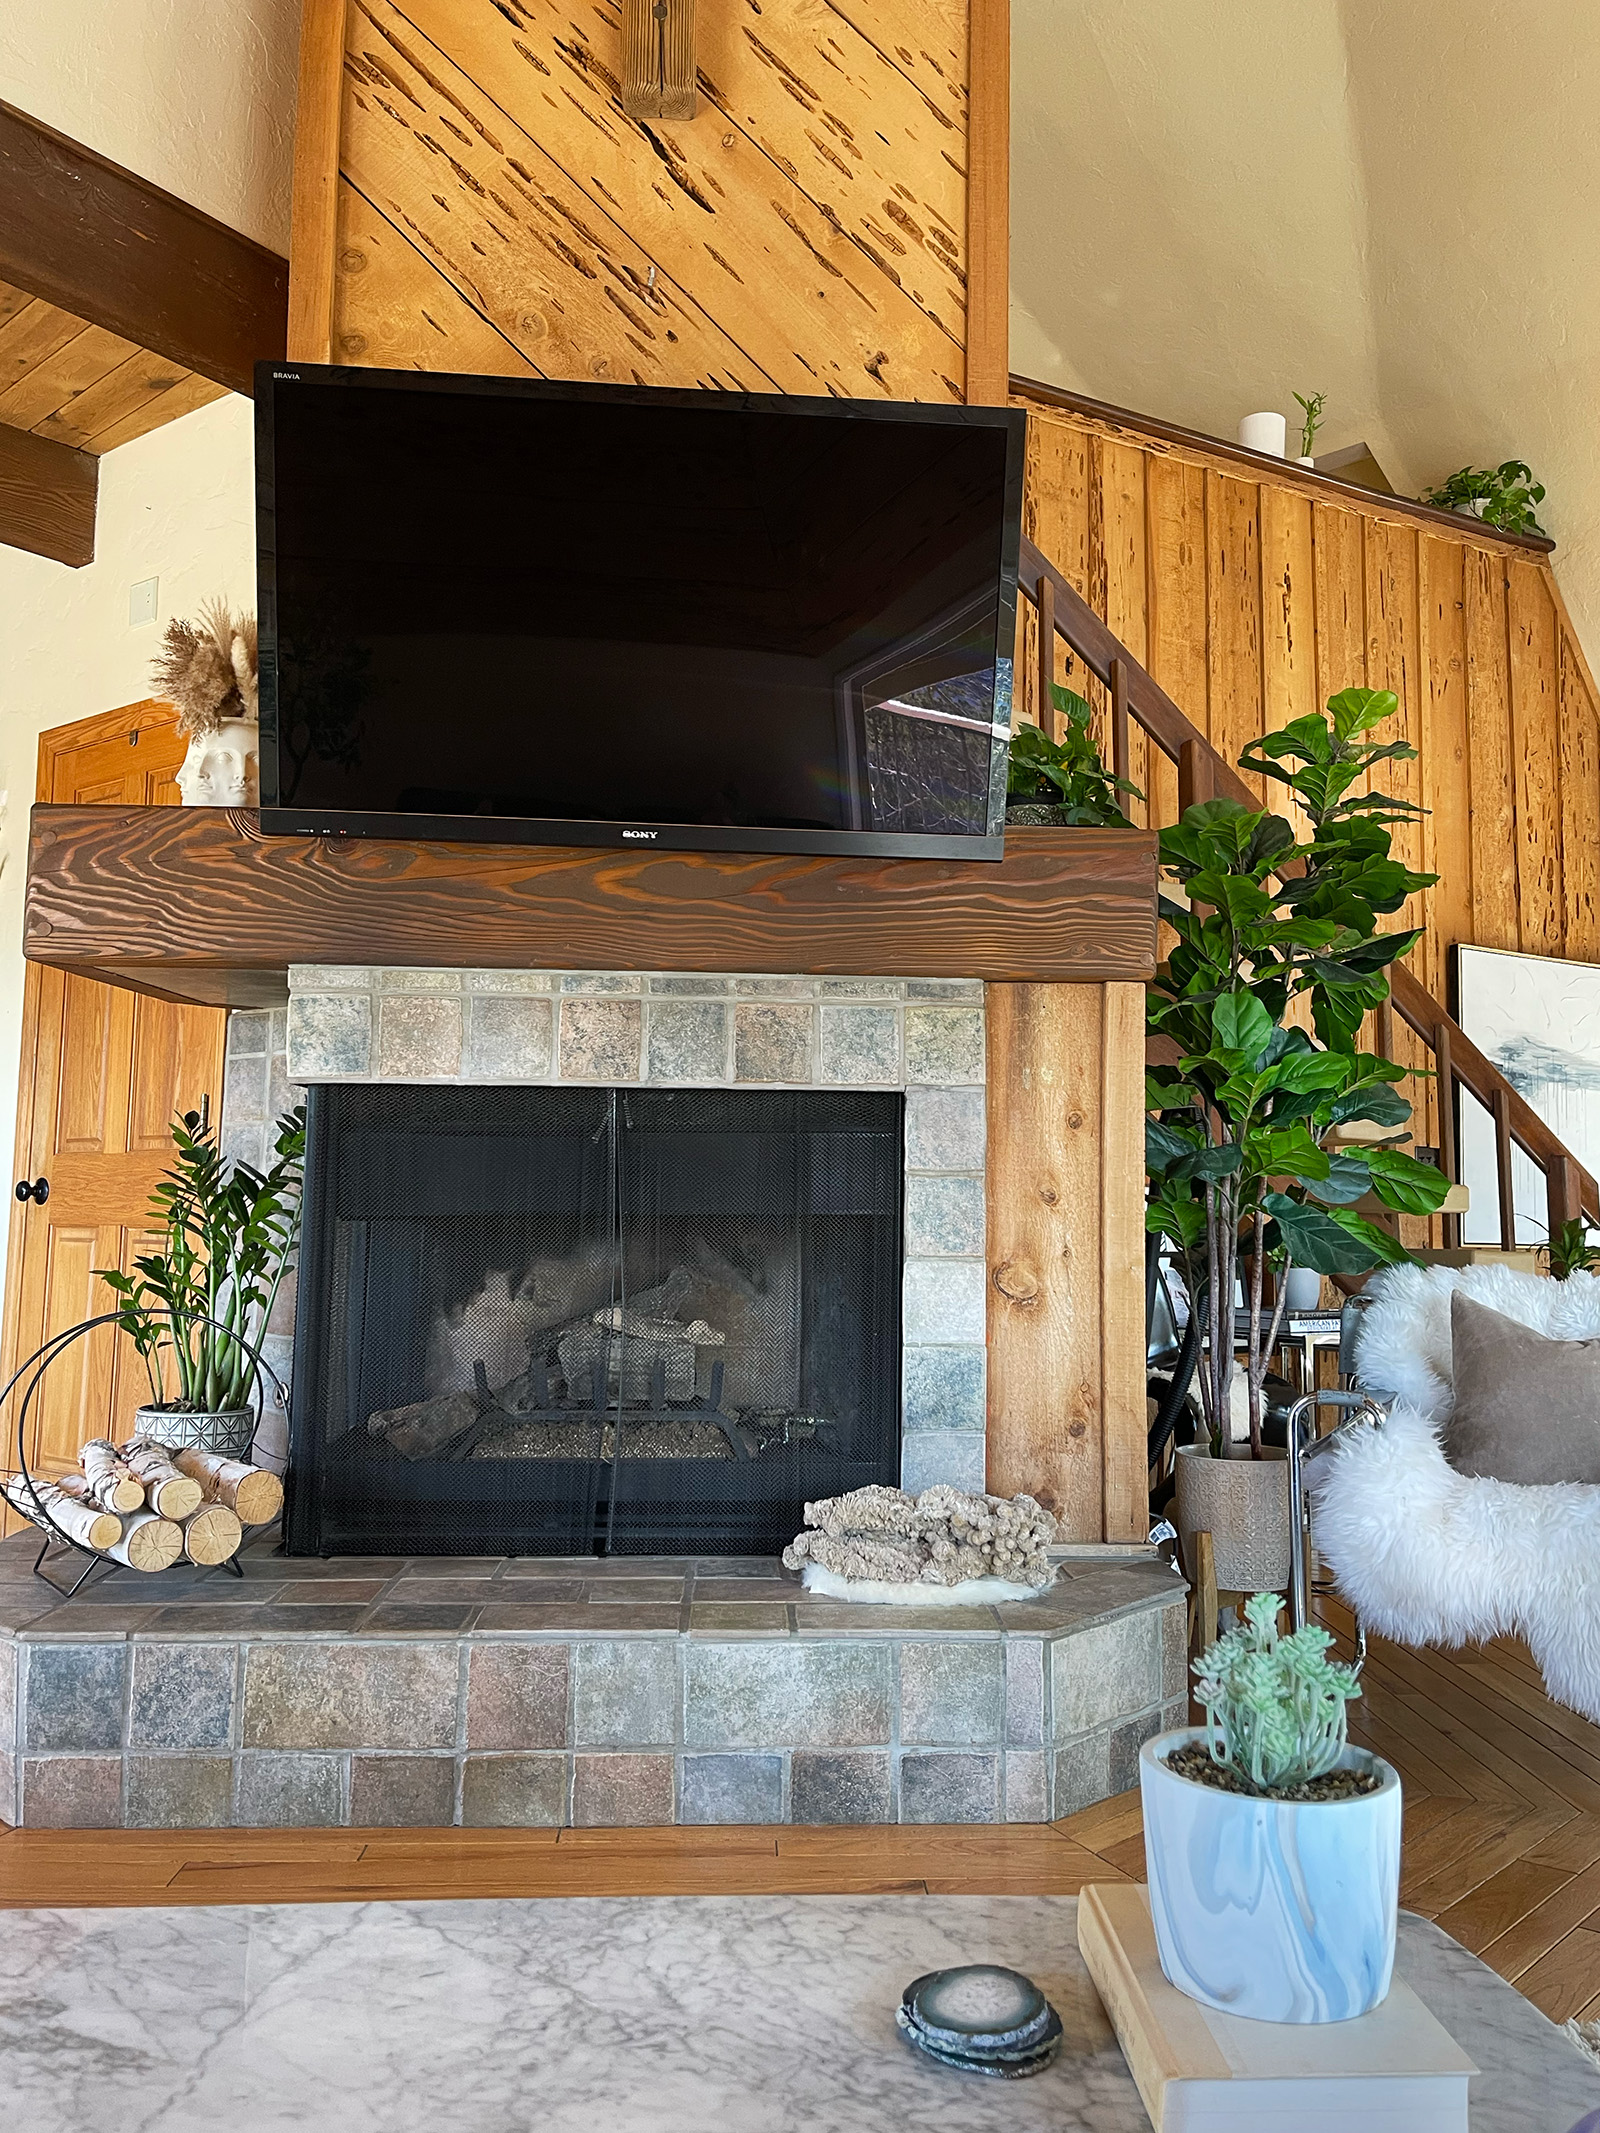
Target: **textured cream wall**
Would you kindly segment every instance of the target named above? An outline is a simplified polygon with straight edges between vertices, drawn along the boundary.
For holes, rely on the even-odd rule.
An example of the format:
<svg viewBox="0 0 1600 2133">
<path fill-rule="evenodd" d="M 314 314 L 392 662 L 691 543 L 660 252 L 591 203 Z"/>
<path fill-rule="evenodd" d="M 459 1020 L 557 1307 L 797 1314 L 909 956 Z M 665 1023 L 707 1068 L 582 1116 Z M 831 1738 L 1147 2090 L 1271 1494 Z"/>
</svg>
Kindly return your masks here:
<svg viewBox="0 0 1600 2133">
<path fill-rule="evenodd" d="M 252 403 L 231 395 L 104 456 L 101 465 L 95 561 L 77 570 L 0 545 L 0 876 L 0 1148 L 12 1150 L 23 978 L 21 923 L 29 812 L 35 788 L 37 738 L 40 731 L 150 696 L 149 665 L 163 627 L 173 615 L 189 615 L 211 594 L 222 594 L 238 605 L 255 607 Z M 153 575 L 160 580 L 157 623 L 129 627 L 129 587 Z"/>
<path fill-rule="evenodd" d="M 1013 0 L 1013 369 L 1231 439 L 1240 415 L 1262 406 L 1293 414 L 1293 389 L 1328 391 L 1324 450 L 1365 437 L 1399 488 L 1414 491 L 1465 464 L 1526 457 L 1549 488 L 1543 519 L 1560 544 L 1556 571 L 1592 659 L 1600 651 L 1600 194 L 1600 8 L 1586 0 L 1225 0 Z"/>
<path fill-rule="evenodd" d="M 258 241 L 287 255 L 300 0 L 9 0 L 0 9 L 0 97 Z"/>
</svg>

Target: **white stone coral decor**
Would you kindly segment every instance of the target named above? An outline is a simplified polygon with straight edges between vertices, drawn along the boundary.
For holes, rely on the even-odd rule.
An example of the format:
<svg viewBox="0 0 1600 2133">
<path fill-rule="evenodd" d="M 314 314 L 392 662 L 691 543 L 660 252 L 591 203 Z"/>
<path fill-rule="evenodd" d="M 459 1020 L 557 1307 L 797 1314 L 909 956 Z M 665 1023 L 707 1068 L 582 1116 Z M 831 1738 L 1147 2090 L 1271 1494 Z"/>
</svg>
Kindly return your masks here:
<svg viewBox="0 0 1600 2133">
<path fill-rule="evenodd" d="M 1058 1533 L 1055 1518 L 1026 1494 L 1009 1500 L 938 1484 L 913 1497 L 898 1489 L 875 1485 L 804 1507 L 805 1529 L 783 1552 L 785 1567 L 803 1570 L 807 1590 L 852 1600 L 965 1605 L 1028 1598 L 1048 1588 L 1056 1575 L 1046 1552 Z"/>
<path fill-rule="evenodd" d="M 1280 1801 L 1214 1789 L 1172 1772 L 1165 1760 L 1173 1751 L 1206 1738 L 1203 1729 L 1184 1729 L 1146 1741 L 1140 1752 L 1140 1781 L 1150 1905 L 1163 1974 L 1177 1989 L 1214 2010 L 1267 2022 L 1337 2022 L 1360 2016 L 1379 2005 L 1388 1993 L 1395 1953 L 1401 1823 L 1401 1785 L 1394 1768 L 1363 1749 L 1346 1749 L 1341 1764 L 1379 1774 L 1379 1790 L 1347 1799 L 1317 1802 Z"/>
</svg>

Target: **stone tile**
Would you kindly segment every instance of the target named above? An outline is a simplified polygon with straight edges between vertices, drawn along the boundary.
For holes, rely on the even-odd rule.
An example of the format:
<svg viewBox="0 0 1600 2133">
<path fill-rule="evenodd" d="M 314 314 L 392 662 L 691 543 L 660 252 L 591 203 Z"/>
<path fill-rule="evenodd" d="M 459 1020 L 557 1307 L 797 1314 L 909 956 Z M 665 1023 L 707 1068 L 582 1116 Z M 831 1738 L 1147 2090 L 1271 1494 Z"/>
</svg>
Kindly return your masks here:
<svg viewBox="0 0 1600 2133">
<path fill-rule="evenodd" d="M 986 1823 L 998 1819 L 1000 1759 L 996 1754 L 906 1752 L 899 1761 L 901 1823 Z"/>
<path fill-rule="evenodd" d="M 573 1744 L 579 1748 L 632 1748 L 673 1744 L 677 1736 L 677 1658 L 673 1645 L 655 1642 L 612 1643 L 586 1640 L 575 1647 L 573 1657 Z"/>
<path fill-rule="evenodd" d="M 681 1602 L 685 1594 L 685 1580 L 681 1577 L 609 1576 L 586 1579 L 582 1588 L 584 1598 L 595 1605 L 650 1605 Z"/>
<path fill-rule="evenodd" d="M 347 1580 L 386 1580 L 400 1575 L 406 1568 L 406 1557 L 343 1557 L 339 1558 L 287 1557 L 268 1549 L 241 1556 L 241 1562 L 245 1583 L 258 1579 L 284 1581 L 310 1579 L 342 1581 Z"/>
<path fill-rule="evenodd" d="M 986 1350 L 981 1346 L 907 1346 L 903 1352 L 903 1427 L 908 1433 L 933 1430 L 982 1431 L 986 1428 Z"/>
<path fill-rule="evenodd" d="M 455 1814 L 455 1763 L 449 1754 L 425 1756 L 356 1754 L 352 1757 L 350 1823 L 352 1827 L 398 1827 L 439 1828 L 452 1826 Z"/>
<path fill-rule="evenodd" d="M 347 991 L 372 991 L 380 975 L 371 968 L 312 965 L 290 965 L 288 975 L 292 1009 L 294 996 L 304 993 Z"/>
<path fill-rule="evenodd" d="M 62 1756 L 37 1759 L 25 1756 L 22 1760 L 21 1817 L 24 1826 L 37 1828 L 108 1829 L 122 1827 L 122 1761 L 120 1756 Z"/>
<path fill-rule="evenodd" d="M 265 1054 L 269 1051 L 270 1015 L 265 1011 L 233 1011 L 227 1019 L 226 1050 L 230 1062 L 236 1057 Z"/>
<path fill-rule="evenodd" d="M 1111 1796 L 1109 1765 L 1109 1734 L 1103 1730 L 1057 1747 L 1054 1753 L 1052 1819 L 1061 1819 Z"/>
<path fill-rule="evenodd" d="M 671 1083 L 723 1082 L 728 1074 L 728 1009 L 723 1003 L 713 1000 L 661 1000 L 650 1004 L 646 1074 L 652 1082 Z"/>
<path fill-rule="evenodd" d="M 380 1001 L 377 1052 L 378 1073 L 388 1077 L 423 1079 L 458 1076 L 463 1068 L 463 1009 L 459 997 L 421 993 L 396 993 Z"/>
<path fill-rule="evenodd" d="M 332 1827 L 342 1825 L 341 1757 L 331 1754 L 247 1753 L 240 1758 L 235 1819 L 240 1827 Z"/>
<path fill-rule="evenodd" d="M 124 1643 L 86 1644 L 36 1645 L 30 1649 L 27 1667 L 24 1745 L 29 1750 L 88 1750 L 121 1748 L 128 1653 Z"/>
<path fill-rule="evenodd" d="M 975 1634 L 994 1639 L 998 1627 L 995 1610 L 987 1606 L 864 1604 L 805 1596 L 795 1602 L 793 1612 L 800 1637 L 857 1638 L 882 1638 L 907 1632 L 953 1637 Z"/>
<path fill-rule="evenodd" d="M 466 1745 L 473 1750 L 540 1749 L 563 1748 L 567 1743 L 570 1652 L 563 1644 L 479 1644 L 472 1647 L 469 1660 Z"/>
<path fill-rule="evenodd" d="M 734 1068 L 735 1080 L 742 1083 L 806 1083 L 812 1078 L 811 1054 L 814 1010 L 807 1004 L 739 1005 L 735 1011 Z"/>
<path fill-rule="evenodd" d="M 798 1574 L 727 1576 L 714 1573 L 695 1577 L 689 1594 L 695 1603 L 790 1604 L 802 1597 L 805 1589 Z"/>
<path fill-rule="evenodd" d="M 973 1492 L 982 1492 L 986 1482 L 986 1441 L 985 1434 L 934 1430 L 905 1435 L 902 1442 L 902 1487 L 908 1494 L 920 1494 L 924 1489 L 942 1483 Z"/>
<path fill-rule="evenodd" d="M 562 1079 L 611 1083 L 637 1081 L 640 1077 L 642 1006 L 638 1000 L 592 998 L 562 999 L 560 1014 L 559 1072 Z"/>
<path fill-rule="evenodd" d="M 18 1680 L 17 1647 L 13 1639 L 0 1639 L 0 1749 L 10 1749 L 17 1742 L 17 1684 Z M 9 1819 L 1 1815 L 0 1819 Z"/>
<path fill-rule="evenodd" d="M 903 1302 L 903 1338 L 908 1344 L 983 1344 L 986 1332 L 986 1270 L 982 1261 L 907 1258 L 904 1269 Z"/>
<path fill-rule="evenodd" d="M 905 1743 L 996 1745 L 1004 1736 L 1004 1655 L 1000 1643 L 907 1640 L 900 1646 L 900 1740 Z"/>
<path fill-rule="evenodd" d="M 825 978 L 814 981 L 819 995 L 827 998 L 859 1000 L 864 999 L 897 999 L 903 996 L 905 981 L 892 978 Z"/>
<path fill-rule="evenodd" d="M 417 1580 L 448 1580 L 452 1582 L 469 1581 L 479 1592 L 486 1581 L 492 1579 L 507 1565 L 508 1559 L 499 1556 L 459 1557 L 446 1554 L 414 1557 L 404 1562 L 399 1574 L 406 1582 L 407 1592 L 397 1590 L 392 1596 L 396 1598 L 408 1597 L 411 1583 Z"/>
<path fill-rule="evenodd" d="M 14 1826 L 18 1824 L 19 1810 L 17 1795 L 19 1768 L 19 1758 L 9 1750 L 0 1750 L 0 1820 Z"/>
<path fill-rule="evenodd" d="M 0 1595 L 0 1630 L 26 1630 L 29 1644 L 40 1641 L 86 1640 L 97 1637 L 108 1641 L 153 1628 L 168 1608 L 130 1605 L 98 1606 L 88 1604 L 85 1595 L 75 1602 L 42 1608 L 35 1600 Z"/>
<path fill-rule="evenodd" d="M 1163 1705 L 1161 1715 L 1161 1731 L 1171 1731 L 1188 1727 L 1188 1700 L 1186 1696 L 1171 1701 Z"/>
<path fill-rule="evenodd" d="M 790 1821 L 796 1824 L 850 1825 L 887 1823 L 891 1818 L 890 1766 L 888 1753 L 822 1753 L 798 1749 L 791 1758 Z"/>
<path fill-rule="evenodd" d="M 259 1171 L 265 1167 L 266 1147 L 266 1129 L 262 1123 L 231 1121 L 224 1119 L 218 1148 L 224 1163 L 231 1167 L 241 1163 Z"/>
<path fill-rule="evenodd" d="M 303 1099 L 304 1091 L 301 1085 L 291 1081 L 288 1074 L 286 1054 L 280 1048 L 269 1056 L 266 1115 L 269 1120 L 280 1119 Z"/>
<path fill-rule="evenodd" d="M 568 972 L 562 974 L 559 981 L 559 989 L 563 995 L 637 995 L 644 991 L 644 978 L 642 974 L 622 972 Z"/>
<path fill-rule="evenodd" d="M 314 994 L 292 996 L 288 1013 L 287 1069 L 294 1080 L 307 1083 L 334 1077 L 368 1074 L 372 1064 L 372 1015 L 370 998 L 364 993 L 320 995 Z"/>
<path fill-rule="evenodd" d="M 1178 1604 L 1162 1611 L 1162 1675 L 1161 1694 L 1168 1699 L 1186 1698 L 1190 1678 L 1188 1652 L 1187 1612 L 1186 1605 Z"/>
<path fill-rule="evenodd" d="M 1158 1709 L 1111 1727 L 1109 1743 L 1109 1784 L 1112 1797 L 1139 1785 L 1139 1753 L 1144 1743 L 1164 1730 L 1163 1714 Z"/>
<path fill-rule="evenodd" d="M 236 1647 L 226 1644 L 140 1642 L 134 1647 L 128 1742 L 132 1748 L 201 1749 L 225 1748 L 231 1744 L 237 1659 Z"/>
<path fill-rule="evenodd" d="M 375 973 L 375 988 L 379 993 L 392 995 L 458 993 L 461 989 L 461 973 L 455 969 L 425 969 L 407 968 L 382 968 Z"/>
<path fill-rule="evenodd" d="M 767 1748 L 799 1743 L 814 1747 L 857 1746 L 888 1742 L 891 1705 L 889 1653 L 881 1644 L 826 1645 L 789 1642 L 691 1643 L 686 1652 L 685 1744 L 690 1748 Z"/>
<path fill-rule="evenodd" d="M 676 1634 L 679 1624 L 679 1606 L 617 1606 L 600 1610 L 584 1602 L 540 1605 L 530 1598 L 530 1604 L 487 1604 L 481 1609 L 475 1626 L 476 1632 L 575 1632 L 613 1637 L 623 1632 Z"/>
<path fill-rule="evenodd" d="M 986 1097 L 984 1089 L 910 1088 L 907 1093 L 906 1118 L 906 1161 L 910 1171 L 957 1172 L 983 1171 L 986 1159 Z"/>
<path fill-rule="evenodd" d="M 479 1611 L 477 1604 L 412 1604 L 386 1601 L 374 1606 L 364 1617 L 361 1626 L 364 1633 L 374 1635 L 395 1633 L 416 1634 L 463 1633 L 474 1627 Z"/>
<path fill-rule="evenodd" d="M 1161 1627 L 1159 1610 L 1146 1609 L 1057 1638 L 1051 1645 L 1052 1701 L 1055 1737 L 1059 1742 L 1097 1727 L 1110 1720 L 1155 1706 L 1161 1695 Z"/>
<path fill-rule="evenodd" d="M 894 1006 L 870 1007 L 827 1007 L 820 1010 L 820 1078 L 824 1083 L 847 1085 L 880 1085 L 897 1083 L 901 1078 L 899 1012 Z"/>
<path fill-rule="evenodd" d="M 585 1599 L 584 1583 L 575 1577 L 538 1579 L 509 1575 L 484 1583 L 480 1596 L 485 1605 L 580 1603 Z M 404 1593 L 405 1587 L 396 1588 L 397 1593 Z"/>
<path fill-rule="evenodd" d="M 1045 1740 L 1044 1685 L 1044 1640 L 1007 1637 L 1004 1647 L 1005 1667 L 1006 1723 L 1005 1737 L 1009 1747 L 1042 1747 Z"/>
<path fill-rule="evenodd" d="M 455 1605 L 480 1604 L 490 1596 L 491 1585 L 488 1579 L 451 1575 L 416 1575 L 409 1573 L 378 1588 L 388 1603 L 423 1605 Z"/>
<path fill-rule="evenodd" d="M 567 1759 L 563 1753 L 468 1755 L 463 1766 L 462 1797 L 462 1825 L 468 1827 L 559 1827 L 566 1821 Z"/>
<path fill-rule="evenodd" d="M 683 1758 L 680 1822 L 699 1825 L 772 1824 L 782 1823 L 782 1756 L 771 1755 L 711 1754 Z"/>
<path fill-rule="evenodd" d="M 908 1083 L 939 1086 L 982 1085 L 985 1078 L 985 1016 L 980 1006 L 958 1007 L 908 1006 L 905 1012 L 905 1070 Z"/>
<path fill-rule="evenodd" d="M 788 1605 L 771 1604 L 765 1605 L 734 1602 L 696 1602 L 691 1606 L 689 1627 L 691 1635 L 716 1635 L 730 1633 L 773 1636 L 787 1635 L 790 1628 Z"/>
<path fill-rule="evenodd" d="M 284 1632 L 304 1636 L 340 1632 L 353 1633 L 361 1627 L 369 1611 L 363 1606 L 283 1606 L 270 1602 L 250 1609 L 242 1622 L 238 1605 L 216 1604 L 173 1605 L 159 1609 L 150 1628 L 158 1635 L 208 1635 L 249 1633 L 252 1637 Z"/>
<path fill-rule="evenodd" d="M 1040 1823 L 1051 1819 L 1048 1760 L 1044 1751 L 1008 1749 L 1004 1758 L 1003 1776 L 1005 1819 L 1008 1823 Z"/>
<path fill-rule="evenodd" d="M 910 1255 L 983 1255 L 986 1241 L 985 1189 L 982 1178 L 914 1176 L 907 1179 L 905 1199 L 905 1250 Z"/>
<path fill-rule="evenodd" d="M 455 1745 L 458 1663 L 455 1644 L 307 1644 L 252 1645 L 247 1655 L 244 1708 L 244 1742 L 251 1748 L 441 1748 Z"/>
<path fill-rule="evenodd" d="M 263 1119 L 266 1115 L 269 1073 L 267 1056 L 241 1056 L 230 1052 L 226 1062 L 224 1096 L 224 1117 L 229 1126 Z"/>
<path fill-rule="evenodd" d="M 546 972 L 507 970 L 474 970 L 461 972 L 464 988 L 470 993 L 530 994 L 551 992 L 554 983 L 553 974 Z"/>
<path fill-rule="evenodd" d="M 258 1589 L 258 1599 L 270 1592 L 272 1604 L 276 1606 L 371 1606 L 388 1588 L 390 1580 L 330 1579 L 313 1579 L 269 1586 L 264 1581 Z"/>
<path fill-rule="evenodd" d="M 786 976 L 740 976 L 733 979 L 733 990 L 736 995 L 755 998 L 808 998 L 816 991 L 817 980 L 803 975 Z"/>
<path fill-rule="evenodd" d="M 584 1827 L 667 1826 L 674 1822 L 674 1766 L 671 1754 L 579 1754 L 574 1758 L 573 1826 Z"/>
<path fill-rule="evenodd" d="M 465 1049 L 461 1069 L 468 1076 L 513 1081 L 546 1079 L 552 1071 L 553 1003 L 547 998 L 512 995 L 488 994 L 469 998 Z"/>
<path fill-rule="evenodd" d="M 193 1829 L 223 1827 L 231 1823 L 232 1759 L 226 1755 L 180 1754 L 128 1756 L 125 1826 L 144 1829 Z"/>
<path fill-rule="evenodd" d="M 980 979 L 913 979 L 906 982 L 906 996 L 909 1000 L 938 1001 L 958 1000 L 983 1002 L 985 995 L 984 981 Z"/>
<path fill-rule="evenodd" d="M 708 974 L 658 974 L 647 977 L 646 983 L 649 994 L 665 996 L 726 995 L 730 988 L 730 981 L 727 977 Z"/>
</svg>

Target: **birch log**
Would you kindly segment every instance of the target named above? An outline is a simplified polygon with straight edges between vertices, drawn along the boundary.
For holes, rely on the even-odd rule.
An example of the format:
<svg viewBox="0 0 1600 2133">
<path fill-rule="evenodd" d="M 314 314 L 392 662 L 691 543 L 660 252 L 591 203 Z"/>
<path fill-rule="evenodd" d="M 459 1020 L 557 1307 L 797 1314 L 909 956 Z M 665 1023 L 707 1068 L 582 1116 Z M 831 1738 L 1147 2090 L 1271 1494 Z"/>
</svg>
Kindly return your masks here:
<svg viewBox="0 0 1600 2133">
<path fill-rule="evenodd" d="M 180 1522 L 199 1508 L 204 1495 L 201 1484 L 175 1467 L 168 1448 L 145 1439 L 135 1439 L 122 1449 L 120 1456 L 131 1471 L 145 1486 L 148 1506 L 163 1518 Z"/>
<path fill-rule="evenodd" d="M 223 1503 L 210 1503 L 191 1514 L 183 1523 L 183 1552 L 191 1562 L 202 1565 L 213 1565 L 228 1560 L 238 1551 L 242 1538 L 242 1526 L 234 1511 Z"/>
<path fill-rule="evenodd" d="M 123 1537 L 123 1519 L 91 1503 L 82 1502 L 61 1488 L 41 1479 L 26 1480 L 19 1476 L 4 1483 L 4 1493 L 11 1506 L 46 1532 L 56 1531 L 97 1552 L 107 1552 Z"/>
<path fill-rule="evenodd" d="M 181 1525 L 148 1509 L 133 1514 L 126 1523 L 126 1530 L 120 1542 L 102 1551 L 131 1569 L 146 1573 L 157 1573 L 170 1567 L 183 1552 L 184 1534 Z"/>
<path fill-rule="evenodd" d="M 244 1526 L 264 1525 L 277 1517 L 283 1506 L 284 1492 L 281 1480 L 269 1471 L 219 1454 L 190 1447 L 173 1452 L 174 1461 L 181 1471 L 203 1485 L 207 1499 L 230 1507 Z"/>
<path fill-rule="evenodd" d="M 105 1510 L 128 1514 L 145 1506 L 145 1487 L 119 1459 L 110 1440 L 98 1437 L 86 1443 L 80 1453 L 80 1463 L 93 1501 Z"/>
</svg>

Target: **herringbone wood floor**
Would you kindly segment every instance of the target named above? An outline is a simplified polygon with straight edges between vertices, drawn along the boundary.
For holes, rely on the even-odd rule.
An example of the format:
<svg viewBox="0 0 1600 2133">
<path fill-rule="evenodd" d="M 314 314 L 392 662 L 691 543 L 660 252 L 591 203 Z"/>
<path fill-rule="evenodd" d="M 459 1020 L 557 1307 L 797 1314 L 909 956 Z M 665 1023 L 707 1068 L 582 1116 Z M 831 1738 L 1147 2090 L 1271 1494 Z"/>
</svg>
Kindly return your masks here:
<svg viewBox="0 0 1600 2133">
<path fill-rule="evenodd" d="M 0 1837 L 0 1907 L 323 1901 L 499 1896 L 727 1893 L 1074 1893 L 1087 1882 L 1144 1877 L 1138 1794 L 1128 1794 L 1055 1824 L 1007 1827 L 725 1828 L 602 1830 L 5 1831 Z M 1505 1639 L 1483 1650 L 1420 1653 L 1375 1643 L 1354 1734 L 1398 1765 L 1406 1787 L 1402 1903 L 1436 1920 L 1555 2019 L 1600 2016 L 1600 1729 L 1550 1703 L 1524 1649 Z M 1348 1650 L 1350 1618 L 1331 1604 L 1324 1614 Z"/>
</svg>

